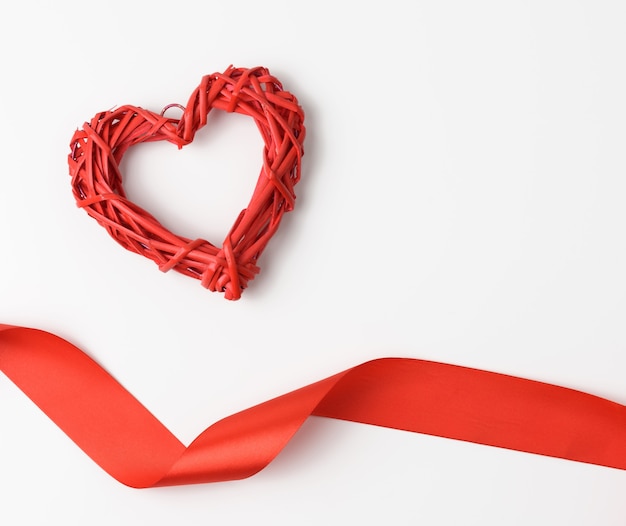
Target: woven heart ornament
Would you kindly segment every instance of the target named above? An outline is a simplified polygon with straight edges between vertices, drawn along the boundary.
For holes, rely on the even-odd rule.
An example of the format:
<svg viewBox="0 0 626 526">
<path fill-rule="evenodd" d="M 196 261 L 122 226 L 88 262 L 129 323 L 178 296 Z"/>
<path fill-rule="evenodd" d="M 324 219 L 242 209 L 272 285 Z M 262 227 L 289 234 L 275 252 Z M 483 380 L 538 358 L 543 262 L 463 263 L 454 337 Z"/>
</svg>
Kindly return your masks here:
<svg viewBox="0 0 626 526">
<path fill-rule="evenodd" d="M 249 69 L 229 67 L 225 72 L 206 75 L 191 96 L 179 120 L 138 107 L 128 105 L 99 113 L 74 134 L 68 159 L 73 191 L 77 204 L 99 223 L 123 247 L 153 260 L 162 271 L 174 270 L 200 280 L 202 285 L 212 291 L 223 292 L 226 299 L 236 300 L 259 271 L 258 259 L 270 239 L 277 231 L 283 214 L 293 208 L 295 199 L 294 188 L 300 177 L 305 133 L 303 111 L 294 95 L 284 90 L 280 82 L 263 67 Z M 247 208 L 241 211 L 220 247 L 204 239 L 189 239 L 171 232 L 153 216 L 127 198 L 123 186 L 123 177 L 119 167 L 124 154 L 132 145 L 165 140 L 181 148 L 192 142 L 196 132 L 206 124 L 209 111 L 215 109 L 247 115 L 253 118 L 265 144 L 259 178 Z"/>
</svg>

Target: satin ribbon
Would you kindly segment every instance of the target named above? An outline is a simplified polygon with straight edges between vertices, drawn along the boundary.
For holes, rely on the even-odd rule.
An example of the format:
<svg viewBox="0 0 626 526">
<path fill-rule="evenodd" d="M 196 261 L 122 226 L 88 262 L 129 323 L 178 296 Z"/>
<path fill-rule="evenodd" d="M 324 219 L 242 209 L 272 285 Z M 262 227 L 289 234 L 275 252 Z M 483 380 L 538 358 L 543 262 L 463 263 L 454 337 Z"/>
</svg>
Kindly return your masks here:
<svg viewBox="0 0 626 526">
<path fill-rule="evenodd" d="M 40 330 L 4 325 L 0 325 L 0 369 L 89 456 L 102 468 L 121 483 L 138 488 L 224 481 L 249 477 L 268 465 L 310 415 L 340 419 L 461 440 L 626 470 L 626 407 L 602 398 L 563 387 L 486 371 L 417 359 L 385 358 L 367 362 L 320 381 L 230 416 L 210 426 L 186 447 L 136 399 L 92 359 L 75 346 L 57 336 Z"/>
</svg>

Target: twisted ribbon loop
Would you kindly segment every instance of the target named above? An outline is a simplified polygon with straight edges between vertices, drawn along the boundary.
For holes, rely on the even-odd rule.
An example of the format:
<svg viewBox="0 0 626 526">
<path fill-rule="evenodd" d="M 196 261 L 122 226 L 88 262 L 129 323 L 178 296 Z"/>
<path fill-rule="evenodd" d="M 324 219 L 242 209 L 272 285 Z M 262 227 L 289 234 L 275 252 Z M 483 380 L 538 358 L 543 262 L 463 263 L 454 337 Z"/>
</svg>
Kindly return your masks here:
<svg viewBox="0 0 626 526">
<path fill-rule="evenodd" d="M 186 447 L 135 398 L 93 360 L 75 346 L 55 335 L 39 330 L 0 325 L 0 369 L 101 467 L 120 482 L 133 487 L 163 486 L 235 480 L 251 476 L 270 464 L 309 416 L 314 415 L 433 435 L 626 470 L 626 407 L 611 401 L 567 388 L 491 372 L 417 359 L 386 358 L 370 361 L 222 419 L 206 429 Z"/>
</svg>

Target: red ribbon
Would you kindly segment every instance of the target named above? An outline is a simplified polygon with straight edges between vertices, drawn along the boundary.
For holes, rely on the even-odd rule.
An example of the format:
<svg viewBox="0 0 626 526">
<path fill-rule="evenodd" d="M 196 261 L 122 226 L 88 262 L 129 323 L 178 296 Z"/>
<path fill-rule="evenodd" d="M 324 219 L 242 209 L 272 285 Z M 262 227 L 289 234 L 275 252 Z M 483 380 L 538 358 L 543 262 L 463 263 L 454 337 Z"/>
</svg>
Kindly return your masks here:
<svg viewBox="0 0 626 526">
<path fill-rule="evenodd" d="M 562 387 L 506 375 L 458 366 L 414 359 L 384 358 L 368 362 L 223 419 L 208 428 L 186 447 L 138 401 L 93 360 L 75 346 L 57 336 L 40 330 L 0 325 L 0 369 L 82 449 L 109 474 L 125 485 L 140 488 L 233 480 L 250 476 L 267 466 L 311 414 L 450 438 L 626 470 L 626 407 L 599 397 Z"/>
</svg>

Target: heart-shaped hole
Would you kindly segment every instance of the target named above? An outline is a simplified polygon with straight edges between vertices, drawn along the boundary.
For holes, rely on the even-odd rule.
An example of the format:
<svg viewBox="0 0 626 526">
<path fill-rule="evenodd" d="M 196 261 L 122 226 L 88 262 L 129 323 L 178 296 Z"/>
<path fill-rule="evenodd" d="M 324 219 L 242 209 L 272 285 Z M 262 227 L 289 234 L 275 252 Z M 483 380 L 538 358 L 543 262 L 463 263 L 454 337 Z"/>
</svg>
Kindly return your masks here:
<svg viewBox="0 0 626 526">
<path fill-rule="evenodd" d="M 232 210 L 243 210 L 249 202 L 251 191 L 258 177 L 259 161 L 262 155 L 263 143 L 253 121 L 240 114 L 227 114 L 219 111 L 209 114 L 206 126 L 197 132 L 193 142 L 180 150 L 169 144 L 157 143 L 143 143 L 128 151 L 119 167 L 125 175 L 124 186 L 127 198 L 153 214 L 163 226 L 188 238 L 224 239 L 232 225 Z M 176 115 L 179 110 L 169 110 Z"/>
</svg>

